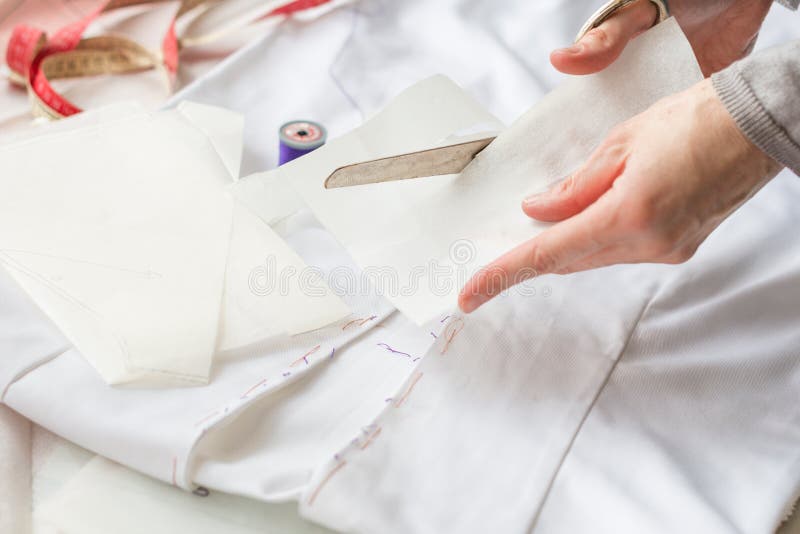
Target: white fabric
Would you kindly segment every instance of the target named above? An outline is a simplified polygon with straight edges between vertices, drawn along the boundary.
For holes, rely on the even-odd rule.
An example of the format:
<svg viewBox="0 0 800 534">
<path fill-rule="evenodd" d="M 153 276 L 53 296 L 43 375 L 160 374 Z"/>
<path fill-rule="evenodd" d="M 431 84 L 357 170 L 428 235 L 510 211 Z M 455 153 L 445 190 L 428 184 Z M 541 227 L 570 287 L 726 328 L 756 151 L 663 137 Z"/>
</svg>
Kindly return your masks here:
<svg viewBox="0 0 800 534">
<path fill-rule="evenodd" d="M 379 437 L 342 450 L 317 471 L 300 504 L 303 515 L 346 532 L 440 532 L 453 528 L 461 532 L 632 532 L 772 532 L 784 518 L 800 487 L 800 406 L 796 403 L 800 389 L 800 339 L 793 310 L 800 293 L 796 202 L 800 199 L 800 183 L 785 173 L 727 222 L 688 265 L 677 268 L 623 266 L 561 278 L 542 279 L 553 291 L 549 300 L 523 298 L 514 292 L 471 315 L 445 355 L 435 346 L 418 368 L 422 375 L 401 407 L 387 410 L 371 425 L 381 429 Z M 642 279 L 656 285 L 642 296 L 634 291 Z M 735 262 L 742 246 L 750 252 L 750 262 Z M 614 320 L 624 321 L 615 331 Z"/>
<path fill-rule="evenodd" d="M 535 533 L 600 531 L 669 533 L 688 530 L 709 533 L 746 533 L 773 532 L 800 494 L 800 331 L 796 311 L 800 296 L 800 236 L 796 230 L 800 220 L 800 181 L 787 170 L 719 228 L 689 263 L 670 272 L 642 318 L 606 387 L 601 393 L 557 477 Z"/>
<path fill-rule="evenodd" d="M 347 298 L 354 314 L 322 330 L 293 337 L 281 337 L 223 354 L 215 360 L 211 382 L 206 387 L 154 390 L 109 388 L 73 348 L 17 376 L 3 401 L 39 424 L 80 445 L 161 480 L 187 489 L 193 482 L 266 500 L 284 500 L 300 494 L 315 465 L 379 412 L 386 400 L 410 372 L 433 338 L 396 314 L 383 324 L 392 311 L 390 306 L 364 289 Z M 308 215 L 301 213 L 284 223 L 290 244 L 306 261 L 326 271 L 343 266 L 357 272 L 335 242 Z M 30 342 L 19 336 L 10 340 L 17 349 L 24 349 Z M 415 357 L 392 354 L 380 344 L 384 343 Z M 57 410 L 45 398 L 60 398 Z"/>
<path fill-rule="evenodd" d="M 537 297 L 515 291 L 467 317 L 453 316 L 440 326 L 437 341 L 407 384 L 396 393 L 395 400 L 370 427 L 372 431 L 359 436 L 359 441 L 339 452 L 319 469 L 301 498 L 301 514 L 344 532 L 527 532 L 569 445 L 628 338 L 652 291 L 650 280 L 620 268 L 610 276 L 585 275 L 548 281 L 549 296 L 540 285 Z"/>
</svg>

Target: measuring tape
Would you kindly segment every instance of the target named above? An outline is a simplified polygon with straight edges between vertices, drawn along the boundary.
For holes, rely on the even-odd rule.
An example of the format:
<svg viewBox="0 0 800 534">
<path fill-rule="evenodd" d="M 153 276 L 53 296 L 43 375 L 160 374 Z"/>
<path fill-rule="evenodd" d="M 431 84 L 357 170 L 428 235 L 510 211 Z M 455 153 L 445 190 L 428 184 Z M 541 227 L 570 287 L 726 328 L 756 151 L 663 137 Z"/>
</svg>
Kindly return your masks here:
<svg viewBox="0 0 800 534">
<path fill-rule="evenodd" d="M 79 113 L 81 109 L 57 92 L 51 85 L 50 80 L 109 74 L 121 74 L 153 69 L 163 69 L 168 87 L 172 92 L 178 69 L 181 43 L 176 34 L 175 25 L 180 17 L 205 4 L 215 3 L 211 0 L 182 0 L 162 41 L 160 55 L 127 38 L 119 36 L 83 37 L 88 26 L 103 13 L 129 6 L 160 3 L 166 0 L 111 0 L 103 4 L 83 18 L 70 24 L 48 36 L 41 30 L 27 25 L 20 25 L 14 28 L 6 52 L 6 62 L 10 70 L 9 78 L 12 83 L 26 87 L 30 96 L 34 115 L 56 119 Z M 267 3 L 270 10 L 256 17 L 256 21 L 272 17 L 285 17 L 326 4 L 333 0 L 286 0 L 285 2 Z"/>
</svg>

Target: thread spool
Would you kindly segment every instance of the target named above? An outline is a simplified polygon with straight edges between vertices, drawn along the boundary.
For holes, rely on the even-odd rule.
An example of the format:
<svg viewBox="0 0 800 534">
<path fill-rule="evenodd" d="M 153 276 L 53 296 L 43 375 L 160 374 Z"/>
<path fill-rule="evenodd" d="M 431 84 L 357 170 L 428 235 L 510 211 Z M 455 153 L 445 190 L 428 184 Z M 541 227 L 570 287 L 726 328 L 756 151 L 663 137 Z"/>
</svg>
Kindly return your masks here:
<svg viewBox="0 0 800 534">
<path fill-rule="evenodd" d="M 324 144 L 327 136 L 325 128 L 321 124 L 311 121 L 305 120 L 289 121 L 281 126 L 279 132 L 279 165 L 282 165 L 314 150 Z"/>
</svg>

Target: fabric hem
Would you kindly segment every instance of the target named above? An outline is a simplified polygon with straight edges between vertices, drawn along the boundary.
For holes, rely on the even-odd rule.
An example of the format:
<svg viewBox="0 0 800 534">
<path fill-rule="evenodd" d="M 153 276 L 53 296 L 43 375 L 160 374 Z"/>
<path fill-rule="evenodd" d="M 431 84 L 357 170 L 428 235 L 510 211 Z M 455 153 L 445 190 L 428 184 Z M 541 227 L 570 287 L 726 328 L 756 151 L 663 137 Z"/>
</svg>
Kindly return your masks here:
<svg viewBox="0 0 800 534">
<path fill-rule="evenodd" d="M 561 458 L 553 473 L 539 506 L 528 528 L 528 532 L 532 532 L 538 522 L 541 513 L 544 508 L 559 474 L 583 427 L 589 416 L 593 411 L 600 397 L 607 386 L 613 374 L 621 360 L 630 342 L 637 330 L 642 319 L 650 307 L 655 298 L 657 291 L 654 289 L 651 293 L 649 298 L 642 306 L 628 333 L 628 335 L 617 354 L 617 357 L 613 359 L 605 377 L 597 389 L 594 396 L 586 409 L 573 434 L 567 446 L 564 450 Z"/>
</svg>

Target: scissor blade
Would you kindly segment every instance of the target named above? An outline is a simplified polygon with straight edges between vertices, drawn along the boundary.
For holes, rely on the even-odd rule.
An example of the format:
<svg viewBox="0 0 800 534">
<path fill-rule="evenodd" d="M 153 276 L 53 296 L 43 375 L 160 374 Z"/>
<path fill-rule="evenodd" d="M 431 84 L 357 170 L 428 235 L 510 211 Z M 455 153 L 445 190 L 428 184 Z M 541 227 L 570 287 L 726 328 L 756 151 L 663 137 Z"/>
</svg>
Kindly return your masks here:
<svg viewBox="0 0 800 534">
<path fill-rule="evenodd" d="M 336 188 L 440 175 L 460 173 L 472 160 L 476 155 L 493 141 L 495 136 L 466 142 L 394 156 L 343 166 L 334 171 L 325 181 L 325 188 Z"/>
</svg>

